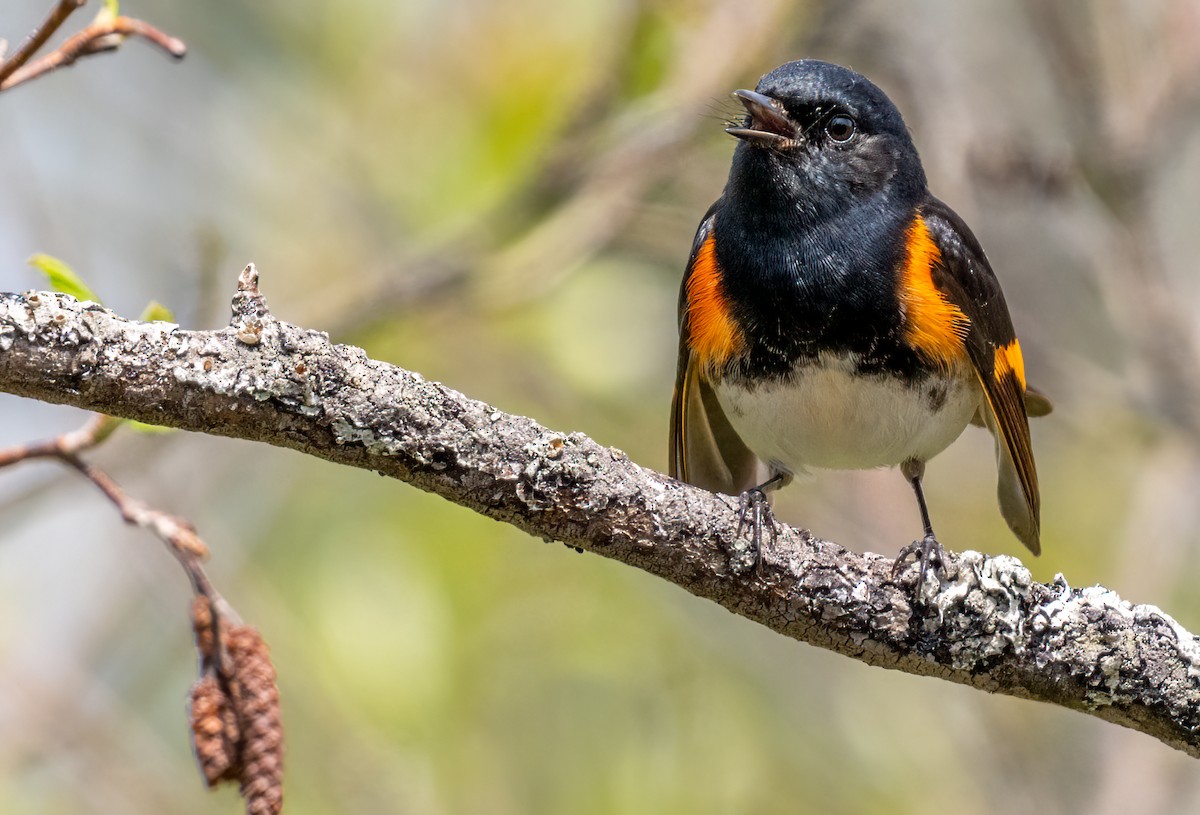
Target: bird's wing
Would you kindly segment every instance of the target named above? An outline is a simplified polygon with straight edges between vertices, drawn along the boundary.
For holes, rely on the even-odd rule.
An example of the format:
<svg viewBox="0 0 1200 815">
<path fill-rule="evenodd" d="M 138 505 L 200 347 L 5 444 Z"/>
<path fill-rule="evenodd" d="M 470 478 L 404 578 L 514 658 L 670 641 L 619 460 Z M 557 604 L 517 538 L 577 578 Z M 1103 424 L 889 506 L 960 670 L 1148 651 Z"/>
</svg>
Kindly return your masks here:
<svg viewBox="0 0 1200 815">
<path fill-rule="evenodd" d="M 749 450 L 730 424 L 718 401 L 710 379 L 715 355 L 729 351 L 737 342 L 728 325 L 721 325 L 719 280 L 713 243 L 713 224 L 720 200 L 707 213 L 697 232 L 681 288 L 679 307 L 680 338 L 677 371 L 670 421 L 669 470 L 671 476 L 711 491 L 737 495 L 766 481 L 769 476 L 768 467 Z"/>
<path fill-rule="evenodd" d="M 1052 409 L 1049 401 L 1042 393 L 1027 387 L 1021 349 L 999 284 L 978 241 L 960 217 L 941 201 L 933 199 L 921 209 L 920 217 L 941 261 L 930 264 L 932 283 L 967 320 L 960 335 L 985 397 L 978 416 L 995 437 L 999 475 L 998 496 L 1002 514 L 1015 535 L 1035 554 L 1040 552 L 1040 497 L 1027 417 L 1044 415 Z"/>
</svg>

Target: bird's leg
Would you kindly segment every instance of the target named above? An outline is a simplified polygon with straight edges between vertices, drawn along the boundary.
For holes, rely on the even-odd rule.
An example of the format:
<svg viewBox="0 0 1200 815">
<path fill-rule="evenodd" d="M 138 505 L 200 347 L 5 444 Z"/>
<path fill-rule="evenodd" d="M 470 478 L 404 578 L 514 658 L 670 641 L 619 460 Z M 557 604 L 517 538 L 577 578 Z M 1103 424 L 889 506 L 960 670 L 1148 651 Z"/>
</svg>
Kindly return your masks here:
<svg viewBox="0 0 1200 815">
<path fill-rule="evenodd" d="M 931 562 L 936 562 L 938 568 L 944 569 L 944 550 L 933 531 L 927 506 L 923 493 L 921 481 L 924 471 L 924 461 L 908 460 L 901 465 L 901 471 L 912 487 L 918 502 L 925 533 L 923 540 L 914 542 L 899 551 L 891 573 L 894 579 L 910 558 L 915 558 L 919 563 L 918 581 L 914 590 L 914 598 L 919 599 L 927 570 Z"/>
<path fill-rule="evenodd" d="M 777 473 L 763 483 L 742 493 L 740 497 L 739 522 L 736 535 L 740 537 L 748 525 L 751 530 L 751 552 L 756 571 L 761 574 L 762 556 L 762 530 L 764 518 L 770 529 L 771 544 L 774 545 L 778 533 L 778 529 L 770 505 L 767 492 L 783 485 L 788 479 L 787 473 Z"/>
</svg>

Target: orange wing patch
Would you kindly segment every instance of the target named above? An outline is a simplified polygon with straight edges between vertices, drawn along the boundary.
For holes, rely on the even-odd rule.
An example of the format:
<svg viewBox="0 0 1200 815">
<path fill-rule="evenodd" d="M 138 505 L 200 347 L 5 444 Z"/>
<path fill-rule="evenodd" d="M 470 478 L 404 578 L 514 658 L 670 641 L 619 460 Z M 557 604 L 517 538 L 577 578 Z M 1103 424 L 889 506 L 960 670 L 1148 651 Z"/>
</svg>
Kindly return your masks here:
<svg viewBox="0 0 1200 815">
<path fill-rule="evenodd" d="M 904 340 L 912 347 L 932 361 L 948 367 L 963 358 L 965 351 L 965 341 L 971 320 L 933 283 L 932 270 L 935 264 L 941 263 L 941 253 L 931 235 L 923 217 L 918 213 L 906 236 L 906 258 L 900 272 L 898 296 L 904 316 Z"/>
<path fill-rule="evenodd" d="M 731 312 L 729 303 L 722 288 L 720 273 L 716 260 L 714 235 L 710 234 L 699 248 L 686 284 L 688 338 L 691 351 L 702 368 L 719 367 L 744 347 L 744 337 Z"/>
<path fill-rule="evenodd" d="M 1022 351 L 1017 340 L 1013 339 L 1008 345 L 997 347 L 994 354 L 993 376 L 997 380 L 1010 373 L 1014 374 L 1021 387 L 1023 393 L 1026 388 L 1026 382 Z"/>
</svg>

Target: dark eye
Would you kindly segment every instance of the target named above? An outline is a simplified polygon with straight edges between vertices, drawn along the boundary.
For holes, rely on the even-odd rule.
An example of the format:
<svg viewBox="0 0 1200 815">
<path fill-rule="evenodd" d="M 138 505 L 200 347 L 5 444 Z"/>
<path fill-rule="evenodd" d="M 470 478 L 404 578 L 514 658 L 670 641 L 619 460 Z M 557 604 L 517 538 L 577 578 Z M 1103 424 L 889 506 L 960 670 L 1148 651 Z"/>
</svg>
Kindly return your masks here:
<svg viewBox="0 0 1200 815">
<path fill-rule="evenodd" d="M 851 117 L 844 115 L 835 115 L 829 119 L 825 128 L 825 132 L 832 141 L 839 143 L 845 143 L 851 140 L 854 136 L 856 132 L 856 123 Z"/>
</svg>

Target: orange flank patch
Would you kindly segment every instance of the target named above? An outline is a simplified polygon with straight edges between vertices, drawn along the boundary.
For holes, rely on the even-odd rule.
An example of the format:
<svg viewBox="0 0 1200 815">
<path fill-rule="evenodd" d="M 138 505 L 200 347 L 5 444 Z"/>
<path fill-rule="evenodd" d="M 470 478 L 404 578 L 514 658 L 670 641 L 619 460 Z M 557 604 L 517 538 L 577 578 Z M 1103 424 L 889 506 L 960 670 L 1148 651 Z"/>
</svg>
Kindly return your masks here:
<svg viewBox="0 0 1200 815">
<path fill-rule="evenodd" d="M 994 378 L 998 380 L 1009 373 L 1014 373 L 1020 385 L 1023 392 L 1026 387 L 1026 383 L 1022 351 L 1017 340 L 1013 339 L 1009 344 L 995 348 L 993 374 Z"/>
<path fill-rule="evenodd" d="M 945 293 L 937 287 L 932 278 L 932 271 L 935 265 L 941 262 L 941 253 L 931 235 L 924 219 L 918 213 L 906 235 L 906 257 L 900 272 L 898 295 L 904 316 L 904 341 L 931 361 L 948 366 L 963 358 L 965 351 L 965 339 L 971 322 L 960 308 L 949 301 Z"/>
<path fill-rule="evenodd" d="M 744 346 L 744 340 L 740 328 L 735 321 L 721 284 L 721 278 L 716 259 L 714 237 L 710 234 L 698 250 L 686 287 L 687 295 L 687 314 L 689 346 L 697 361 L 703 368 L 716 367 L 726 362 Z"/>
</svg>

